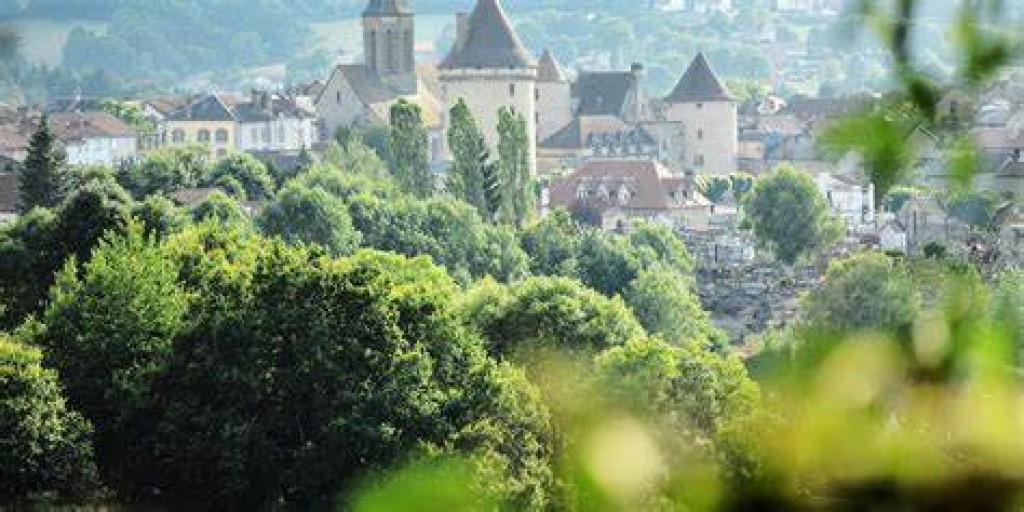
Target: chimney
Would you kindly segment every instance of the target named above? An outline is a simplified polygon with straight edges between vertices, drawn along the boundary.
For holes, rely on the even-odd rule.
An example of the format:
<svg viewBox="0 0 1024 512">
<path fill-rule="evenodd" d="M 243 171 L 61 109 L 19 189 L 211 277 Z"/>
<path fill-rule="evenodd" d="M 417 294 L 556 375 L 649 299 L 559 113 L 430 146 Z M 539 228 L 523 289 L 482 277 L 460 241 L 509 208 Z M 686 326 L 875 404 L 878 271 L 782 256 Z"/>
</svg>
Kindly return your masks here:
<svg viewBox="0 0 1024 512">
<path fill-rule="evenodd" d="M 469 14 L 462 12 L 456 14 L 456 31 L 455 50 L 461 50 L 463 46 L 467 41 L 469 32 Z"/>
</svg>

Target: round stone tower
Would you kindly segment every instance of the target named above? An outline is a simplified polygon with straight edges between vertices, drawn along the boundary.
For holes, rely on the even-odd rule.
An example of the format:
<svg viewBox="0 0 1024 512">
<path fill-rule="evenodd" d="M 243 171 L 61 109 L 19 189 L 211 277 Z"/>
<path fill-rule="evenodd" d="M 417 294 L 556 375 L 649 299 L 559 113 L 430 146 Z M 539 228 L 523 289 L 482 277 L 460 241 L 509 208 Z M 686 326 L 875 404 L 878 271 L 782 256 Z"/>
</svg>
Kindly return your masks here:
<svg viewBox="0 0 1024 512">
<path fill-rule="evenodd" d="M 458 16 L 456 41 L 451 51 L 439 66 L 444 99 L 448 109 L 460 99 L 464 100 L 475 118 L 494 156 L 496 157 L 498 112 L 501 107 L 506 107 L 523 116 L 525 120 L 529 151 L 529 164 L 531 173 L 536 173 L 537 109 L 536 104 L 537 64 L 518 37 L 498 0 L 479 0 L 471 14 Z"/>
</svg>

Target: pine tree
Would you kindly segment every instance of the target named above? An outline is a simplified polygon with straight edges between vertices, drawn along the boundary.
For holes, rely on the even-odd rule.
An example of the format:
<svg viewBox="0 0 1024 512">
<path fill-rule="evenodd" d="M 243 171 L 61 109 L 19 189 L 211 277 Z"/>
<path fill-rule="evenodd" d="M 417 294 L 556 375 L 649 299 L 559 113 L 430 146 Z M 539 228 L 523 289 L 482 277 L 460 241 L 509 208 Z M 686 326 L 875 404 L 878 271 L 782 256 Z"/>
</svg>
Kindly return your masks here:
<svg viewBox="0 0 1024 512">
<path fill-rule="evenodd" d="M 420 197 L 429 197 L 434 191 L 433 176 L 429 166 L 428 147 L 428 135 L 422 119 L 421 108 L 415 104 L 400 98 L 390 109 L 390 171 L 406 191 Z"/>
<path fill-rule="evenodd" d="M 486 192 L 485 171 L 490 157 L 484 137 L 465 102 L 461 98 L 450 110 L 450 126 L 446 136 L 452 158 L 452 164 L 449 175 L 448 190 L 453 196 L 474 206 L 484 217 L 493 218 L 493 215 L 488 215 L 490 210 Z"/>
<path fill-rule="evenodd" d="M 65 157 L 62 151 L 56 147 L 56 139 L 51 129 L 48 117 L 44 114 L 41 119 L 39 128 L 31 138 L 26 159 L 20 173 L 20 210 L 26 212 L 37 206 L 49 208 L 57 206 L 61 201 L 65 193 L 66 172 L 64 168 Z"/>
<path fill-rule="evenodd" d="M 499 170 L 503 202 L 500 215 L 502 221 L 520 226 L 529 218 L 533 210 L 533 202 L 529 158 L 528 139 L 525 118 L 502 106 L 499 110 L 498 133 Z"/>
</svg>

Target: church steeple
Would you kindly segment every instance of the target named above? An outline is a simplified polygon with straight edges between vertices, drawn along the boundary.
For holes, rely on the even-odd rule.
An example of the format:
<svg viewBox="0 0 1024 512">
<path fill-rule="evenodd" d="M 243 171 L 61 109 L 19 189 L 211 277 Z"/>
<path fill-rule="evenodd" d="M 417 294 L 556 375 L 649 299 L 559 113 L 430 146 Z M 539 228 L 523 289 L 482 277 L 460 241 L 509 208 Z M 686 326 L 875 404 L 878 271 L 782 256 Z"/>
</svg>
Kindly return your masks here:
<svg viewBox="0 0 1024 512">
<path fill-rule="evenodd" d="M 371 0 L 363 13 L 363 17 L 370 16 L 394 16 L 406 14 L 410 15 L 414 14 L 408 6 L 407 0 Z"/>
<path fill-rule="evenodd" d="M 400 94 L 415 94 L 417 85 L 415 63 L 415 15 L 406 0 L 370 0 L 363 14 L 362 20 L 364 35 L 364 45 L 365 65 L 387 85 Z"/>
</svg>

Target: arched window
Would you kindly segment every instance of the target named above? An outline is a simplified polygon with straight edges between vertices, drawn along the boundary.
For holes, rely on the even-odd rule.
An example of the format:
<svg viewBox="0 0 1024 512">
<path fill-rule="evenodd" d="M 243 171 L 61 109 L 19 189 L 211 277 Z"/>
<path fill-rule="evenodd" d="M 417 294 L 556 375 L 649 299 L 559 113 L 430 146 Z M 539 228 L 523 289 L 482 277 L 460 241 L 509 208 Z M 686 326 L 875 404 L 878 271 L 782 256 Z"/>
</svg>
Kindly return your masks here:
<svg viewBox="0 0 1024 512">
<path fill-rule="evenodd" d="M 221 128 L 221 129 L 216 130 L 215 135 L 215 139 L 218 144 L 223 144 L 228 142 L 229 135 L 226 129 Z"/>
<path fill-rule="evenodd" d="M 386 71 L 391 72 L 396 69 L 396 53 L 397 53 L 395 36 L 391 29 L 387 29 L 385 34 L 386 42 L 385 40 L 386 48 Z"/>
<path fill-rule="evenodd" d="M 179 129 L 175 129 L 172 133 L 172 143 L 185 143 L 185 134 L 184 130 Z"/>
<path fill-rule="evenodd" d="M 206 143 L 210 142 L 211 136 L 211 132 L 207 129 L 200 129 L 197 134 L 197 138 L 198 142 L 202 143 Z"/>
<path fill-rule="evenodd" d="M 415 49 L 415 44 L 413 38 L 412 31 L 408 29 L 404 31 L 404 47 L 405 49 L 403 54 L 406 61 L 403 69 L 407 72 L 413 71 L 415 58 L 414 59 Z"/>
<path fill-rule="evenodd" d="M 366 50 L 368 53 L 368 62 L 372 69 L 376 69 L 379 67 L 378 48 L 377 34 L 375 30 L 370 32 L 369 42 L 369 46 Z M 340 102 L 340 91 L 339 93 L 339 104 Z"/>
</svg>

